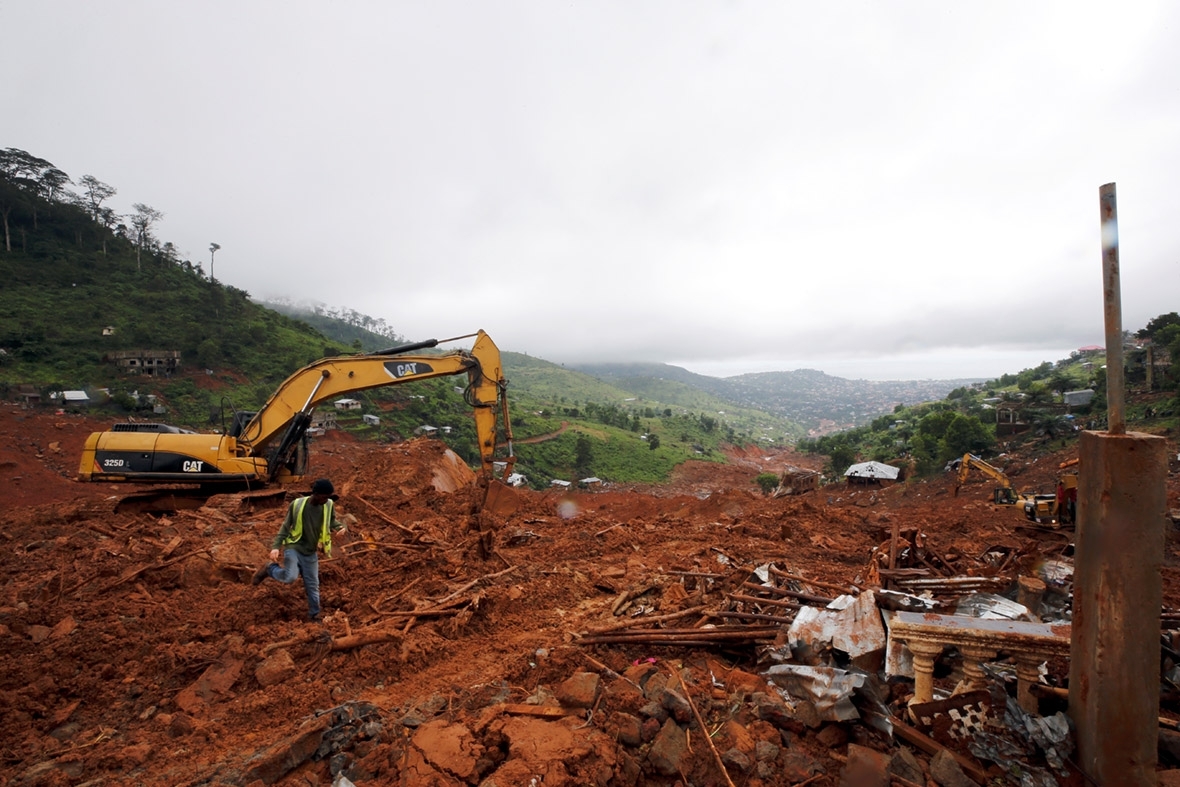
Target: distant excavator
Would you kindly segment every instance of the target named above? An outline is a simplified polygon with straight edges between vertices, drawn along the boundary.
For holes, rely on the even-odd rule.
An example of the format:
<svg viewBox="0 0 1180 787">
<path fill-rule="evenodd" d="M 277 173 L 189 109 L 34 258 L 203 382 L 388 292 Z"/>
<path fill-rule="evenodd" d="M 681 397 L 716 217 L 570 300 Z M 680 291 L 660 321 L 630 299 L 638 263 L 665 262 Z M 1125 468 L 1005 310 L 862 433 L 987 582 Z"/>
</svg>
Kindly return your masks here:
<svg viewBox="0 0 1180 787">
<path fill-rule="evenodd" d="M 972 468 L 999 483 L 991 493 L 995 505 L 1020 506 L 1026 519 L 1039 524 L 1061 526 L 1072 525 L 1076 522 L 1077 472 L 1065 473 L 1058 478 L 1057 491 L 1053 494 L 1028 493 L 1019 491 L 1004 472 L 971 453 L 966 453 L 960 460 L 953 494 L 957 497 L 960 487 L 969 479 Z M 1063 463 L 1063 470 L 1066 465 L 1077 463 Z"/>
<path fill-rule="evenodd" d="M 79 481 L 145 484 L 182 484 L 193 490 L 190 497 L 206 497 L 218 491 L 238 491 L 302 480 L 308 465 L 308 433 L 315 407 L 334 397 L 351 392 L 449 375 L 468 374 L 464 400 L 473 407 L 481 460 L 481 483 L 491 482 L 498 445 L 498 415 L 507 448 L 504 476 L 511 474 L 514 460 L 504 377 L 499 349 L 483 330 L 446 340 L 429 340 L 365 354 L 326 358 L 312 363 L 288 377 L 257 412 L 237 411 L 226 434 L 205 434 L 157 423 L 119 423 L 109 431 L 92 433 L 84 445 L 78 475 Z M 416 351 L 473 336 L 477 337 L 472 349 L 436 354 L 412 354 Z M 177 497 L 178 490 L 167 490 L 153 497 Z"/>
</svg>

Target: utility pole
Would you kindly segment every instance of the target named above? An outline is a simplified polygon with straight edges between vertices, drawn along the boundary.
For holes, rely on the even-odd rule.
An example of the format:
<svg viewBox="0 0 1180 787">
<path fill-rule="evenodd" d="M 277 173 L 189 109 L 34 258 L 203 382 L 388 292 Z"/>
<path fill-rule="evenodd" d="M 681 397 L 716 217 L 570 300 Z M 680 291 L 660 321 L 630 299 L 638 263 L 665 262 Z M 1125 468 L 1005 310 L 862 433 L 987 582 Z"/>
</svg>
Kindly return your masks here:
<svg viewBox="0 0 1180 787">
<path fill-rule="evenodd" d="M 211 283 L 215 281 L 213 273 L 214 257 L 216 252 L 221 248 L 218 243 L 212 242 L 209 249 L 211 254 L 210 271 L 210 277 Z"/>
</svg>

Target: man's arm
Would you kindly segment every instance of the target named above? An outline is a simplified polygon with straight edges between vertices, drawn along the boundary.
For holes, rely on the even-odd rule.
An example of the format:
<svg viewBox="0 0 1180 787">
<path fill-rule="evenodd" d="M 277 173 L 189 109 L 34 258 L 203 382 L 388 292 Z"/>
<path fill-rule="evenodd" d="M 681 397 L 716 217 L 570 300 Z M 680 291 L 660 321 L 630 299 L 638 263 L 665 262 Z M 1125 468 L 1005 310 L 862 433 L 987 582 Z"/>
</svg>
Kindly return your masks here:
<svg viewBox="0 0 1180 787">
<path fill-rule="evenodd" d="M 333 504 L 331 518 L 329 524 L 330 533 L 341 533 L 346 531 L 347 527 L 347 515 L 340 519 L 336 519 L 336 506 Z"/>
</svg>

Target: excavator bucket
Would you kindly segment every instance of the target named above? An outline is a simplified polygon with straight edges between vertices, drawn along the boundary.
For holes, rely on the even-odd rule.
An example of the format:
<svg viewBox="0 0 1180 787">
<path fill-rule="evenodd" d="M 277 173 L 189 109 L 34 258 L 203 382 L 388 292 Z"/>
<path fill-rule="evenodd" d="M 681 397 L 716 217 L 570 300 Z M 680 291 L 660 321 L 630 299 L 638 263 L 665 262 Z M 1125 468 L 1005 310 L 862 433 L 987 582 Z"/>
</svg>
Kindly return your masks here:
<svg viewBox="0 0 1180 787">
<path fill-rule="evenodd" d="M 502 517 L 508 516 L 515 512 L 520 506 L 520 499 L 514 489 L 496 479 L 489 482 L 482 509 L 486 512 Z"/>
</svg>

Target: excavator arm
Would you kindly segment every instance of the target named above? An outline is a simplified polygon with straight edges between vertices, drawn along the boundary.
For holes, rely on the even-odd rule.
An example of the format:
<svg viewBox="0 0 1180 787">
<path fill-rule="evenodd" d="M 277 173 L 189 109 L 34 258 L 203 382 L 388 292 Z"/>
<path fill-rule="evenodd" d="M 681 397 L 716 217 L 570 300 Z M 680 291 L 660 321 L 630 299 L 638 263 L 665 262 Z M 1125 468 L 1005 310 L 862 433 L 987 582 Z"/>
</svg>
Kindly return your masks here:
<svg viewBox="0 0 1180 787">
<path fill-rule="evenodd" d="M 952 495 L 957 496 L 960 488 L 969 478 L 971 469 L 975 469 L 996 482 L 1000 485 L 993 491 L 993 499 L 997 504 L 1010 505 L 1017 503 L 1023 496 L 1017 491 L 1008 476 L 1002 471 L 973 454 L 967 453 L 961 458 L 957 476 L 957 481 Z"/>
<path fill-rule="evenodd" d="M 464 399 L 473 407 L 483 476 L 491 479 L 497 444 L 497 418 L 502 418 L 508 454 L 505 476 L 511 473 L 513 459 L 506 389 L 499 349 L 482 329 L 475 334 L 444 340 L 431 340 L 372 353 L 321 359 L 287 377 L 262 408 L 224 435 L 199 434 L 156 424 L 120 424 L 110 431 L 91 434 L 84 447 L 78 478 L 84 481 L 118 481 L 142 483 L 260 483 L 297 480 L 299 473 L 298 453 L 315 407 L 336 396 L 363 390 L 450 375 L 467 374 L 468 382 Z M 472 349 L 436 354 L 415 354 L 419 351 L 472 335 L 477 337 Z"/>
<path fill-rule="evenodd" d="M 496 446 L 497 407 L 502 414 L 511 453 L 511 437 L 506 402 L 506 381 L 503 376 L 499 349 L 481 329 L 472 350 L 428 355 L 410 353 L 438 345 L 438 340 L 396 347 L 370 354 L 321 359 L 296 372 L 284 381 L 266 403 L 241 430 L 237 443 L 244 456 L 265 456 L 272 481 L 279 474 L 310 423 L 311 413 L 318 404 L 347 393 L 413 381 L 467 373 L 469 384 L 463 396 L 474 411 L 483 473 L 490 475 Z"/>
</svg>

